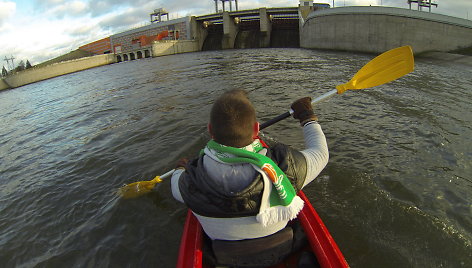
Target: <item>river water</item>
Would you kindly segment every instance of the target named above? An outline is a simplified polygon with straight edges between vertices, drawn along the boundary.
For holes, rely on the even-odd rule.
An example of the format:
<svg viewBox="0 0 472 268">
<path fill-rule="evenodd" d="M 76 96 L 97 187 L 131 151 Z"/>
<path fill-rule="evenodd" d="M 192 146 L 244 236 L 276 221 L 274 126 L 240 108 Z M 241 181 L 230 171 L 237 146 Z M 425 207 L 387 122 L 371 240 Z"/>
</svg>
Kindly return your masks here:
<svg viewBox="0 0 472 268">
<path fill-rule="evenodd" d="M 150 195 L 130 200 L 117 198 L 116 191 L 123 184 L 150 179 L 171 169 L 179 158 L 195 156 L 208 139 L 206 125 L 212 101 L 225 90 L 240 88 L 248 90 L 262 122 L 286 111 L 295 99 L 305 96 L 318 96 L 348 81 L 373 55 L 298 49 L 249 49 L 182 54 L 109 65 L 51 79 L 0 93 L 0 258 L 2 267 L 175 267 L 186 208 L 172 199 L 169 181 L 164 181 Z M 340 247 L 351 267 L 472 267 L 472 87 L 470 67 L 426 59 L 417 59 L 415 72 L 393 82 L 373 89 L 344 93 L 314 107 L 328 140 L 330 160 L 324 171 L 305 191 Z M 264 130 L 264 138 L 289 144 L 296 148 L 303 149 L 302 131 L 294 119 L 287 119 Z"/>
</svg>

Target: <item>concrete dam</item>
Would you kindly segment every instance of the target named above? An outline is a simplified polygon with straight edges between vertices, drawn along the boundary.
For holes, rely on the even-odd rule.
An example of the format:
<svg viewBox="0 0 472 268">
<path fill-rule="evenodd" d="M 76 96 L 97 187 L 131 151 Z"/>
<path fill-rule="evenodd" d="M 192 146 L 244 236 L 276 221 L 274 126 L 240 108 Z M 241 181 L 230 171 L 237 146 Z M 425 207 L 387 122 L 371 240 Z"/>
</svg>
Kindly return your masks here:
<svg viewBox="0 0 472 268">
<path fill-rule="evenodd" d="M 472 21 L 444 15 L 400 8 L 382 7 L 345 7 L 317 9 L 313 6 L 301 6 L 285 8 L 265 8 L 237 11 L 227 11 L 201 16 L 192 16 L 132 30 L 111 36 L 112 51 L 115 55 L 118 62 L 152 56 L 159 56 L 179 53 L 209 50 L 275 47 L 298 47 L 314 49 L 327 49 L 373 53 L 381 53 L 389 49 L 410 44 L 416 54 L 424 52 L 449 52 L 459 49 L 472 47 Z M 135 42 L 140 38 L 156 35 L 162 31 L 177 33 L 178 39 L 155 41 L 151 43 Z"/>
<path fill-rule="evenodd" d="M 204 16 L 196 17 L 196 23 L 203 27 L 201 38 L 205 39 L 201 50 L 211 50 L 237 48 L 237 49 L 246 48 L 285 47 L 300 47 L 299 24 L 299 8 L 262 8 L 258 9 L 230 12 L 226 12 Z"/>
<path fill-rule="evenodd" d="M 116 34 L 80 47 L 86 51 L 93 52 L 95 56 L 78 60 L 58 63 L 13 74 L 0 80 L 0 89 L 12 88 L 101 65 L 175 54 L 208 50 L 279 47 L 297 47 L 313 49 L 326 49 L 373 53 L 380 53 L 393 48 L 405 45 L 412 46 L 415 54 L 426 52 L 452 52 L 459 49 L 472 48 L 472 21 L 444 15 L 400 8 L 382 7 L 357 7 L 317 8 L 313 6 L 301 6 L 284 8 L 265 8 L 237 11 L 227 11 L 201 16 L 191 16 L 155 23 Z"/>
<path fill-rule="evenodd" d="M 415 54 L 426 52 L 449 52 L 460 49 L 472 47 L 472 21 L 464 19 L 443 15 L 414 10 L 386 7 L 345 7 L 341 8 L 326 9 L 310 13 L 300 30 L 300 46 L 305 48 L 328 49 L 374 53 L 380 53 L 395 47 L 406 45 L 412 46 Z"/>
</svg>

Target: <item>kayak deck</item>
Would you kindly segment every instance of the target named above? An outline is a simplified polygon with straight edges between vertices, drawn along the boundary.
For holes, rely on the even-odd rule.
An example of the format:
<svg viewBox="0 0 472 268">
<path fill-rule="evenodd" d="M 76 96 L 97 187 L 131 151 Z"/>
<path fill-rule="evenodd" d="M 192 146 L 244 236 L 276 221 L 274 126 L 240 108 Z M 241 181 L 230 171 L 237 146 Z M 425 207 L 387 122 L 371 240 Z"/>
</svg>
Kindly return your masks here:
<svg viewBox="0 0 472 268">
<path fill-rule="evenodd" d="M 315 255 L 321 268 L 328 267 L 349 267 L 342 253 L 319 216 L 304 193 L 301 191 L 297 194 L 305 203 L 304 207 L 297 217 L 308 239 L 310 248 Z M 203 264 L 203 230 L 197 219 L 189 209 L 187 215 L 182 236 L 177 264 L 176 268 L 204 268 L 208 267 Z M 272 267 L 274 268 L 291 267 L 289 263 L 293 263 L 295 258 L 288 257 L 286 262 L 280 264 Z"/>
</svg>

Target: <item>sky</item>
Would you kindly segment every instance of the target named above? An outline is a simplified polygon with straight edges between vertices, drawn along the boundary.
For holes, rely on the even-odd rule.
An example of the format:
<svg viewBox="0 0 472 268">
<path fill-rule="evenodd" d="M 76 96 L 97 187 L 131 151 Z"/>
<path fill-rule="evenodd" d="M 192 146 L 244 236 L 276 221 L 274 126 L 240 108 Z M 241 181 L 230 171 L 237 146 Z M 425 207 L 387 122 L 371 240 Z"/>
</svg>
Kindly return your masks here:
<svg viewBox="0 0 472 268">
<path fill-rule="evenodd" d="M 0 0 L 0 66 L 10 69 L 5 57 L 9 58 L 13 56 L 16 65 L 21 61 L 28 61 L 34 65 L 77 49 L 80 46 L 132 28 L 149 24 L 150 14 L 155 8 L 165 8 L 169 13 L 169 20 L 190 15 L 202 15 L 214 13 L 215 9 L 214 0 Z M 472 0 L 436 0 L 438 7 L 431 10 L 436 13 L 468 19 L 472 19 Z M 406 0 L 334 0 L 335 7 L 348 6 L 385 6 L 405 8 L 409 8 Z M 298 6 L 299 0 L 238 0 L 238 6 L 239 10 L 267 7 L 293 7 Z M 333 0 L 315 0 L 316 3 L 327 3 L 333 6 Z M 229 9 L 228 2 L 225 9 Z"/>
</svg>

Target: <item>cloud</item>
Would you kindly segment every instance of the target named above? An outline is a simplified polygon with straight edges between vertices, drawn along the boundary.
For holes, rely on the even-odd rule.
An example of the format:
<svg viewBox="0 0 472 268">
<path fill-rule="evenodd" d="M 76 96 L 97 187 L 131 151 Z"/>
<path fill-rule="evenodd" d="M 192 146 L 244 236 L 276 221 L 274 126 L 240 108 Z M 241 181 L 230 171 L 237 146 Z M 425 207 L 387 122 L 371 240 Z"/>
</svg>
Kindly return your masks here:
<svg viewBox="0 0 472 268">
<path fill-rule="evenodd" d="M 86 15 L 89 11 L 89 1 L 85 0 L 74 0 L 70 1 L 60 0 L 35 0 L 35 11 L 51 19 L 69 17 L 76 17 Z"/>
<path fill-rule="evenodd" d="M 15 14 L 16 8 L 16 3 L 7 1 L 8 2 L 1 1 L 0 4 L 0 31 L 1 31 L 6 21 Z"/>
<path fill-rule="evenodd" d="M 100 1 L 91 1 L 89 2 L 88 11 L 91 15 L 93 17 L 99 16 L 104 14 L 109 13 L 114 10 L 117 10 L 117 8 L 122 6 L 126 6 L 127 5 L 123 5 L 122 1 L 108 1 L 102 0 L 104 1 L 98 0 Z"/>
<path fill-rule="evenodd" d="M 68 30 L 67 34 L 71 36 L 72 37 L 84 37 L 89 36 L 91 32 L 97 31 L 96 25 L 86 24 L 87 25 L 82 25 L 72 26 L 71 29 Z"/>
<path fill-rule="evenodd" d="M 18 18 L 18 22 L 15 26 L 14 31 L 8 31 L 1 34 L 0 41 L 1 48 L 0 55 L 1 59 L 6 55 L 12 55 L 17 58 L 24 60 L 28 59 L 32 64 L 36 64 L 57 56 L 64 54 L 76 49 L 80 46 L 103 38 L 108 36 L 108 32 L 96 26 L 100 20 L 86 17 L 70 17 L 50 19 L 45 17 L 39 17 L 34 21 L 34 25 L 28 24 L 30 17 L 26 18 Z"/>
<path fill-rule="evenodd" d="M 91 17 L 97 17 L 112 13 L 116 13 L 117 10 L 121 10 L 129 8 L 136 9 L 140 9 L 142 10 L 149 9 L 148 13 L 154 8 L 160 5 L 159 2 L 162 2 L 156 0 L 152 1 L 146 0 L 91 0 L 87 2 L 87 8 L 86 6 L 87 13 L 91 15 Z"/>
<path fill-rule="evenodd" d="M 87 2 L 75 0 L 75 1 L 50 0 L 48 0 L 50 1 L 40 2 L 42 4 L 36 5 L 42 13 L 42 15 L 52 19 L 56 18 L 73 17 L 77 17 L 82 16 L 87 14 L 88 10 L 88 4 Z"/>
<path fill-rule="evenodd" d="M 54 11 L 56 13 L 61 13 L 68 14 L 72 16 L 77 16 L 85 14 L 87 10 L 87 5 L 85 2 L 79 1 L 70 1 L 72 2 L 67 2 L 61 5 L 56 7 Z"/>
<path fill-rule="evenodd" d="M 121 12 L 117 13 L 112 13 L 101 16 L 98 25 L 103 29 L 109 30 L 113 29 L 114 33 L 133 27 L 133 25 L 146 23 L 150 22 L 150 18 L 149 14 L 153 11 L 148 8 L 140 6 L 135 8 L 127 7 L 129 8 L 123 8 Z"/>
<path fill-rule="evenodd" d="M 158 0 L 112 0 L 75 0 L 71 1 L 61 0 L 34 0 L 35 8 L 40 12 L 45 14 L 50 18 L 76 17 L 86 15 L 93 17 L 100 17 L 109 14 L 116 13 L 128 8 L 139 9 L 148 9 L 148 14 L 155 8 L 163 6 Z"/>
</svg>

